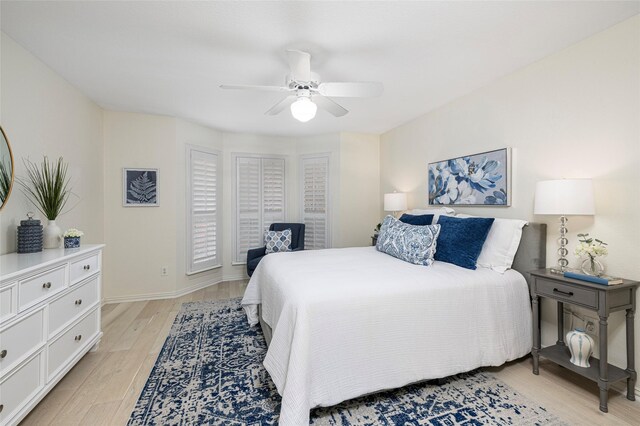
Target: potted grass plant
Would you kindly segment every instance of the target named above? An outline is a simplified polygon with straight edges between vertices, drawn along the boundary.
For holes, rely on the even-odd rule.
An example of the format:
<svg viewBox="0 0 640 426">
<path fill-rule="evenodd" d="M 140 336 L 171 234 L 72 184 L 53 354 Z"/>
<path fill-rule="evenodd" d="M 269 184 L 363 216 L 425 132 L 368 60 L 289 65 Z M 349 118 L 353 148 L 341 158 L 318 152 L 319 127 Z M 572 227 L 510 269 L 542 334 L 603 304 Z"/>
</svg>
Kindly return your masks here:
<svg viewBox="0 0 640 426">
<path fill-rule="evenodd" d="M 56 162 L 50 161 L 45 155 L 41 164 L 33 163 L 26 159 L 23 160 L 26 171 L 26 177 L 18 180 L 24 194 L 48 220 L 48 225 L 44 228 L 43 243 L 44 248 L 59 248 L 62 240 L 62 231 L 56 223 L 57 217 L 62 214 L 71 194 L 71 190 L 67 176 L 68 166 L 61 156 Z"/>
</svg>

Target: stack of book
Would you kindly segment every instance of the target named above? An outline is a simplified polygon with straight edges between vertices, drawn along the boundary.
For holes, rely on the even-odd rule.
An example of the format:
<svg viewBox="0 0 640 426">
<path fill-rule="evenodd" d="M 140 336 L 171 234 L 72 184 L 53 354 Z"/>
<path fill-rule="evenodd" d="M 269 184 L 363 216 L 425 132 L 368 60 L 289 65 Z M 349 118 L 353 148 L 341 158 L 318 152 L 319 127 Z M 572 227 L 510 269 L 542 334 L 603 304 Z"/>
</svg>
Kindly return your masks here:
<svg viewBox="0 0 640 426">
<path fill-rule="evenodd" d="M 567 278 L 575 279 L 589 282 L 604 285 L 617 285 L 623 283 L 623 279 L 605 275 L 593 276 L 576 272 L 570 271 L 564 272 L 564 277 Z"/>
</svg>

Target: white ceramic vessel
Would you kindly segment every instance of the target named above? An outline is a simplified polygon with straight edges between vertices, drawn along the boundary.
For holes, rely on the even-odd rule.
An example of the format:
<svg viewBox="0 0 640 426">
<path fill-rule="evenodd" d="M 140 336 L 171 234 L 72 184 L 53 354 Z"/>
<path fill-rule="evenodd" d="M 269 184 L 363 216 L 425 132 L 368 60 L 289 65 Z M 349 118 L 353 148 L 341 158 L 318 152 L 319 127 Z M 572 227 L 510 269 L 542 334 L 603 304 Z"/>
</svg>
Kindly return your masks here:
<svg viewBox="0 0 640 426">
<path fill-rule="evenodd" d="M 570 362 L 577 366 L 585 368 L 590 367 L 589 359 L 593 353 L 594 341 L 585 331 L 577 327 L 576 329 L 568 332 L 566 336 L 566 343 L 571 353 L 571 357 Z"/>
<path fill-rule="evenodd" d="M 55 220 L 49 220 L 48 225 L 44 227 L 43 234 L 43 245 L 45 249 L 59 248 L 62 240 L 62 232 L 61 228 L 57 225 Z"/>
</svg>

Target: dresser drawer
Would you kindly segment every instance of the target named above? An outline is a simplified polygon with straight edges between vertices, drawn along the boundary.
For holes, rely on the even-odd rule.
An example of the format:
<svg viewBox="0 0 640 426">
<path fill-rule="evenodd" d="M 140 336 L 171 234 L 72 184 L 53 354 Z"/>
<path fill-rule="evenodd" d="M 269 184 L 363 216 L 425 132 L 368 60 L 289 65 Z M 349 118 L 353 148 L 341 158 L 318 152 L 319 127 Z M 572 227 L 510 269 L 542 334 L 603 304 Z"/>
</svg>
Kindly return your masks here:
<svg viewBox="0 0 640 426">
<path fill-rule="evenodd" d="M 92 339 L 99 331 L 98 316 L 97 310 L 95 310 L 75 325 L 49 346 L 48 361 L 48 368 L 49 378 L 53 377 L 62 366 L 67 365 L 67 361 L 75 355 L 79 351 L 86 346 L 86 343 Z"/>
<path fill-rule="evenodd" d="M 95 255 L 79 260 L 75 261 L 70 264 L 70 282 L 72 285 L 93 274 L 99 271 L 99 254 L 93 254 Z"/>
<path fill-rule="evenodd" d="M 92 307 L 98 300 L 98 277 L 94 278 L 82 283 L 69 293 L 51 303 L 49 309 L 49 335 L 52 336 L 64 326 L 71 322 Z"/>
<path fill-rule="evenodd" d="M 44 385 L 42 370 L 42 352 L 0 383 L 0 405 L 2 405 L 2 410 L 0 413 L 0 424 L 8 424 L 11 420 L 25 404 L 28 401 L 40 391 Z"/>
<path fill-rule="evenodd" d="M 5 320 L 13 316 L 17 313 L 17 286 L 15 283 L 8 286 L 4 287 L 0 289 L 0 323 Z"/>
<path fill-rule="evenodd" d="M 25 358 L 32 350 L 45 341 L 45 337 L 43 332 L 44 326 L 44 310 L 40 309 L 0 332 L 0 374 L 4 373 L 17 362 Z"/>
<path fill-rule="evenodd" d="M 23 310 L 27 307 L 36 303 L 64 289 L 65 287 L 65 267 L 62 266 L 55 269 L 42 273 L 19 283 L 19 309 Z"/>
<path fill-rule="evenodd" d="M 557 282 L 538 278 L 536 281 L 536 288 L 538 293 L 552 298 L 562 302 L 572 303 L 595 309 L 598 309 L 598 295 L 596 290 L 585 288 L 580 288 Z"/>
</svg>

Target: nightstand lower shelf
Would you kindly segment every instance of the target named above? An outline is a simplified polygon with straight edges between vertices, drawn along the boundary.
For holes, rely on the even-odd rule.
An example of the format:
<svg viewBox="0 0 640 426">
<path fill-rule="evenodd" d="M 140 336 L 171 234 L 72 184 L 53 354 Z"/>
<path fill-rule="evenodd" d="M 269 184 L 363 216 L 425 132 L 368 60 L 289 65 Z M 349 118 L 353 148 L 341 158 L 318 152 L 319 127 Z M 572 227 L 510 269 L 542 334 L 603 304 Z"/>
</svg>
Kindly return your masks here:
<svg viewBox="0 0 640 426">
<path fill-rule="evenodd" d="M 576 366 L 570 362 L 570 354 L 569 350 L 565 345 L 555 345 L 543 348 L 538 352 L 542 357 L 546 358 L 563 367 L 595 382 L 598 382 L 599 376 L 599 359 L 594 357 L 590 357 L 590 367 L 586 368 Z M 608 363 L 608 382 L 612 383 L 630 378 L 630 374 L 625 370 Z"/>
</svg>

